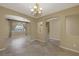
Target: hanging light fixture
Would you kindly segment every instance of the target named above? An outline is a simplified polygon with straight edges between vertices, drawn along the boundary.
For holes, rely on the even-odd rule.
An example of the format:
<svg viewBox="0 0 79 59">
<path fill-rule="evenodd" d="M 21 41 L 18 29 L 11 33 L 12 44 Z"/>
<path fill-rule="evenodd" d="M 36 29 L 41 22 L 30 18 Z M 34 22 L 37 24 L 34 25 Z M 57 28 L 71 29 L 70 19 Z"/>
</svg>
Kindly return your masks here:
<svg viewBox="0 0 79 59">
<path fill-rule="evenodd" d="M 41 9 L 38 3 L 36 3 L 33 8 L 34 9 L 31 9 L 32 14 L 35 16 L 40 16 L 42 13 L 42 7 Z"/>
</svg>

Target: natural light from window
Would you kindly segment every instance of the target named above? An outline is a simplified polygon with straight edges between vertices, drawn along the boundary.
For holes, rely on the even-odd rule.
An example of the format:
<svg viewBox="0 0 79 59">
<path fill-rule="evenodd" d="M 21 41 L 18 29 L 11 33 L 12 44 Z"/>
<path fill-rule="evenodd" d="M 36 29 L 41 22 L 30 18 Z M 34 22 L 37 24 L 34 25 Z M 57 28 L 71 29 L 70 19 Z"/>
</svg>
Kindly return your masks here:
<svg viewBox="0 0 79 59">
<path fill-rule="evenodd" d="M 14 26 L 13 32 L 24 32 L 25 30 L 24 25 L 26 24 L 24 23 L 18 22 L 15 27 Z"/>
</svg>

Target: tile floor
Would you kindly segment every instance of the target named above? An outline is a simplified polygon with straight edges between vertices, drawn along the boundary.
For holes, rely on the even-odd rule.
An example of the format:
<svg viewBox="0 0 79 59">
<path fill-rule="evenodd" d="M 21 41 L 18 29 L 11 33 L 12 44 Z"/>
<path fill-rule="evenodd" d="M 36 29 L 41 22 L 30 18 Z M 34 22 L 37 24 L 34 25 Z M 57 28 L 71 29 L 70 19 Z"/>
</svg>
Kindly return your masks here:
<svg viewBox="0 0 79 59">
<path fill-rule="evenodd" d="M 36 40 L 33 41 L 33 40 L 28 37 L 18 37 L 16 38 L 12 38 L 7 40 L 7 46 L 6 50 L 2 51 L 0 51 L 0 56 L 79 56 L 79 54 L 77 53 L 76 53 L 62 49 L 54 45 L 52 45 L 49 43 L 43 43 Z"/>
</svg>

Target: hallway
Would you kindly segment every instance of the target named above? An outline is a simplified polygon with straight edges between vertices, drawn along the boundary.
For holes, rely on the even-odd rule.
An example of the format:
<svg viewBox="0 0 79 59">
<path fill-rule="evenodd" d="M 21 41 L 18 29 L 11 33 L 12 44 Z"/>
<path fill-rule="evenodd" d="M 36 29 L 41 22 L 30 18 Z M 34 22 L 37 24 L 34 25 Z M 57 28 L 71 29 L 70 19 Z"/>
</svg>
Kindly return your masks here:
<svg viewBox="0 0 79 59">
<path fill-rule="evenodd" d="M 8 39 L 7 43 L 7 47 L 5 51 L 0 51 L 0 56 L 78 56 L 79 54 L 77 53 L 76 53 L 62 49 L 54 45 L 52 45 L 48 42 L 49 43 L 43 43 L 36 40 L 32 40 L 29 36 L 25 37 L 27 36 L 23 36 L 21 37 L 20 37 Z"/>
</svg>

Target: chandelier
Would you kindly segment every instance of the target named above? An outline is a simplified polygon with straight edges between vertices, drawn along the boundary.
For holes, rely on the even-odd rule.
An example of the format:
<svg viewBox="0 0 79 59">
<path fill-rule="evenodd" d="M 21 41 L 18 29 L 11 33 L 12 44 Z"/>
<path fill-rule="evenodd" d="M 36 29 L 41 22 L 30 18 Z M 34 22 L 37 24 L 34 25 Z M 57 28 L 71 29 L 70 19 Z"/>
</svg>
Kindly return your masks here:
<svg viewBox="0 0 79 59">
<path fill-rule="evenodd" d="M 37 2 L 31 10 L 32 14 L 35 16 L 41 16 L 42 12 L 42 7 L 41 9 L 38 3 Z"/>
</svg>

